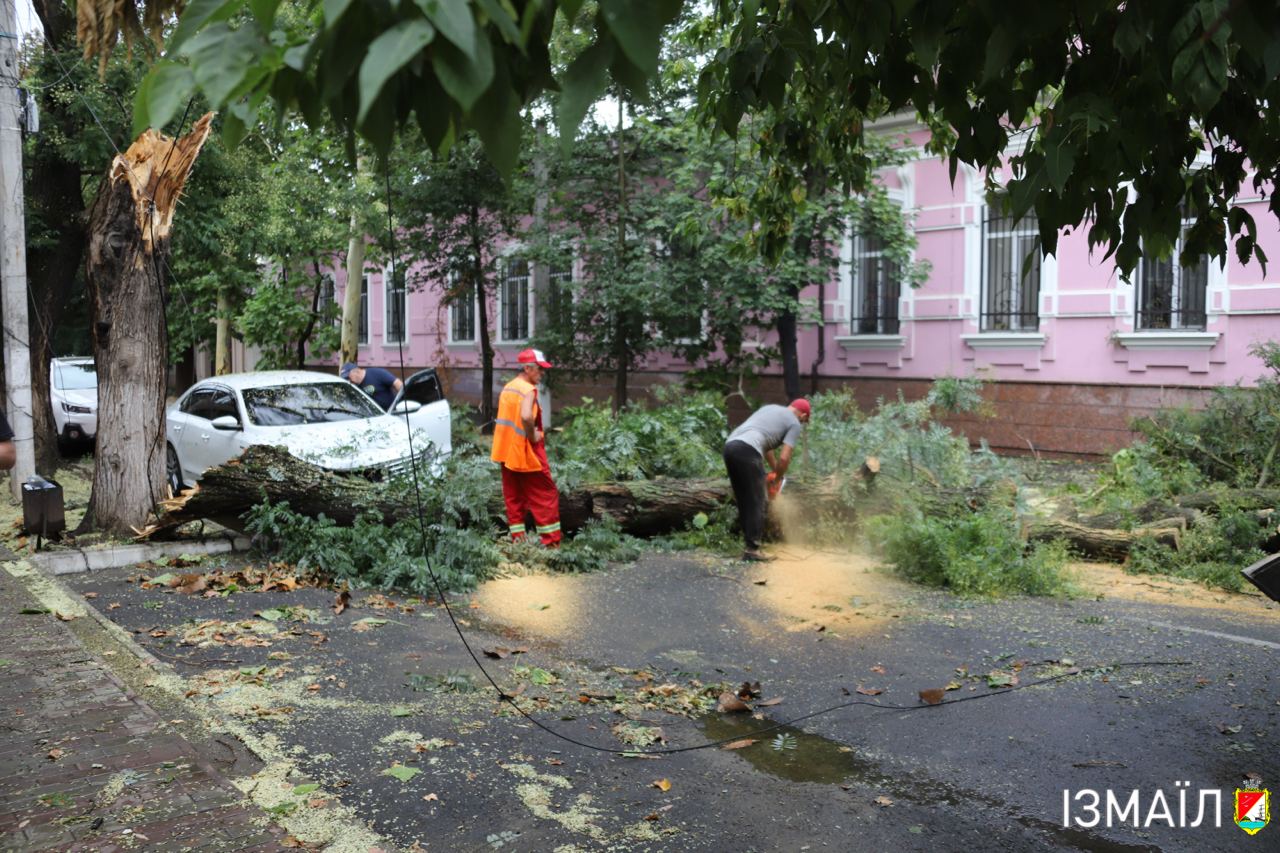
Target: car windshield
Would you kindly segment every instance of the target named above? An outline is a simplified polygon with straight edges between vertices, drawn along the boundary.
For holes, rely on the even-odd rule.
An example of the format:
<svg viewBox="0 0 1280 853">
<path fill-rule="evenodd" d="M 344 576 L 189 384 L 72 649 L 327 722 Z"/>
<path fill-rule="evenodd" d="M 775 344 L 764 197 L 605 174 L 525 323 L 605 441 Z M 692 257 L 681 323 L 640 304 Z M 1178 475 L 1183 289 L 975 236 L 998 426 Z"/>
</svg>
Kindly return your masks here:
<svg viewBox="0 0 1280 853">
<path fill-rule="evenodd" d="M 331 382 L 244 389 L 243 396 L 248 418 L 254 424 L 262 426 L 281 426 L 318 423 L 368 418 L 384 414 L 380 408 L 348 382 Z"/>
<path fill-rule="evenodd" d="M 55 365 L 55 387 L 59 390 L 81 390 L 94 389 L 98 386 L 94 362 L 86 363 L 59 364 Z"/>
</svg>

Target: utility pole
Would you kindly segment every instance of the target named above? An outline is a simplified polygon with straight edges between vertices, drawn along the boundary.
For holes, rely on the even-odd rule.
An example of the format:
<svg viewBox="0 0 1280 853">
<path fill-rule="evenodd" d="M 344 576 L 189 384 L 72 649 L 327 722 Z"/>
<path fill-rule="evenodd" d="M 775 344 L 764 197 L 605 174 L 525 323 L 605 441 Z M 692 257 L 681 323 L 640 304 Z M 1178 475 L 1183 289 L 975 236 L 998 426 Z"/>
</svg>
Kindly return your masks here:
<svg viewBox="0 0 1280 853">
<path fill-rule="evenodd" d="M 12 496 L 20 501 L 22 483 L 35 473 L 30 362 L 22 157 L 23 114 L 19 87 L 18 40 L 15 2 L 0 2 L 0 309 L 3 313 L 3 343 L 7 416 L 14 433 L 17 461 L 9 475 Z"/>
</svg>

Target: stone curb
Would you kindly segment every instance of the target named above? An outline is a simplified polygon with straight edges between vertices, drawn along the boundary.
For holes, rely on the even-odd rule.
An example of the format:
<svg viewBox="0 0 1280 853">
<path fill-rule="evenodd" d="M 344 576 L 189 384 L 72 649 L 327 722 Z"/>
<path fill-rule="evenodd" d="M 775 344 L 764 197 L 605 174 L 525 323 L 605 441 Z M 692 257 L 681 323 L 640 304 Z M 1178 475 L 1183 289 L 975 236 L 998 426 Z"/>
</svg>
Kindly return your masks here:
<svg viewBox="0 0 1280 853">
<path fill-rule="evenodd" d="M 145 561 L 188 554 L 200 556 L 249 550 L 251 541 L 246 537 L 226 533 L 216 537 L 192 541 L 117 545 L 101 548 L 39 553 L 18 557 L 45 573 L 55 575 L 82 573 L 126 566 Z"/>
</svg>

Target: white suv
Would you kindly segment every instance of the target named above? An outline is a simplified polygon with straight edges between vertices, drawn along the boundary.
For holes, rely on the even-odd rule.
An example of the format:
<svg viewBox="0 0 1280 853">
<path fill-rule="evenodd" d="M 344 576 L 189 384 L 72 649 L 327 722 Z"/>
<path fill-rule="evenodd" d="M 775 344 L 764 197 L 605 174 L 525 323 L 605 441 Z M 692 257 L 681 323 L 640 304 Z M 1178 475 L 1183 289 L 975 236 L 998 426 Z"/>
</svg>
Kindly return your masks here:
<svg viewBox="0 0 1280 853">
<path fill-rule="evenodd" d="M 76 443 L 93 441 L 96 435 L 97 417 L 97 379 L 94 359 L 85 357 L 53 358 L 50 367 L 51 401 L 59 448 L 65 450 Z"/>
</svg>

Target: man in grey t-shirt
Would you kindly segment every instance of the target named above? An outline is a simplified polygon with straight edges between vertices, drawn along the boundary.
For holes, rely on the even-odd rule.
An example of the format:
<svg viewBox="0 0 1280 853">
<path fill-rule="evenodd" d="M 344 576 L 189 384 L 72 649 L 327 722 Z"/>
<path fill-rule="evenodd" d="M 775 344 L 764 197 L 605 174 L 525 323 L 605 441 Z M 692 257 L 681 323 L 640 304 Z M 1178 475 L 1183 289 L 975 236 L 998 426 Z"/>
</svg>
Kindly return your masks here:
<svg viewBox="0 0 1280 853">
<path fill-rule="evenodd" d="M 771 559 L 759 552 L 764 526 L 767 499 L 764 463 L 768 463 L 774 477 L 780 481 L 789 466 L 794 448 L 811 411 L 809 402 L 801 397 L 786 406 L 769 404 L 759 409 L 729 435 L 723 455 L 739 511 L 745 546 L 743 560 L 761 562 Z"/>
</svg>

